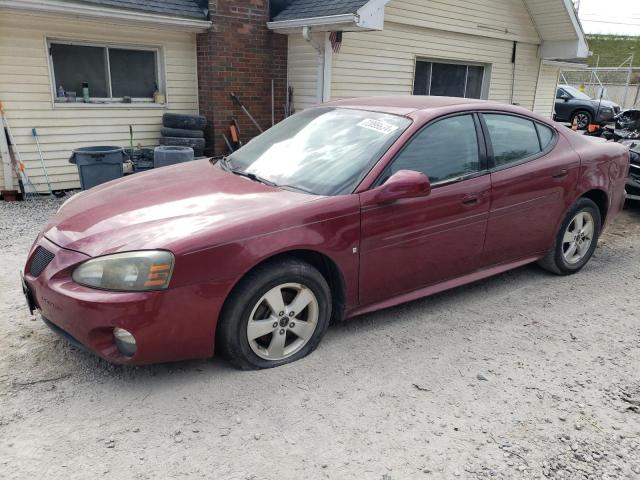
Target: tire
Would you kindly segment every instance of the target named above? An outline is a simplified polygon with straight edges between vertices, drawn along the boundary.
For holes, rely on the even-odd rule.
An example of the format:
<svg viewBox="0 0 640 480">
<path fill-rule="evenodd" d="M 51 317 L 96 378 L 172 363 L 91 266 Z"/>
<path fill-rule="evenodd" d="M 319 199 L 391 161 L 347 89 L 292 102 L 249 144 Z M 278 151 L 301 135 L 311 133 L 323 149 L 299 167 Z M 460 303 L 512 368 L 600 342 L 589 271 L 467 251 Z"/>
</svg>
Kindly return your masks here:
<svg viewBox="0 0 640 480">
<path fill-rule="evenodd" d="M 182 146 L 191 147 L 194 151 L 194 156 L 202 156 L 204 151 L 205 144 L 205 140 L 202 138 L 191 138 L 169 137 L 160 137 L 160 145 L 175 146 Z"/>
<path fill-rule="evenodd" d="M 170 113 L 165 113 L 162 118 L 163 126 L 168 128 L 172 128 L 194 130 L 202 130 L 206 125 L 206 117 L 199 115 L 194 115 Z"/>
<path fill-rule="evenodd" d="M 201 130 L 191 130 L 178 128 L 174 128 L 162 127 L 161 130 L 161 135 L 164 137 L 169 137 L 192 138 L 204 138 L 204 132 Z"/>
<path fill-rule="evenodd" d="M 578 110 L 571 114 L 570 123 L 573 124 L 575 118 L 578 120 L 578 130 L 583 130 L 587 129 L 588 125 L 592 123 L 593 117 L 591 113 L 585 110 Z"/>
<path fill-rule="evenodd" d="M 332 310 L 330 289 L 325 279 L 319 271 L 307 263 L 293 259 L 280 259 L 261 265 L 247 275 L 231 293 L 224 307 L 216 332 L 216 350 L 237 367 L 245 370 L 277 367 L 303 358 L 316 348 L 324 335 L 329 324 Z M 310 300 L 300 312 L 289 312 L 289 308 L 302 298 Z M 270 298 L 282 300 L 282 305 L 277 301 L 270 303 L 265 299 L 268 293 Z M 278 347 L 278 340 L 282 340 L 282 351 Z M 263 336 L 249 338 L 265 332 Z M 284 310 L 276 311 L 283 306 Z"/>
<path fill-rule="evenodd" d="M 599 208 L 592 200 L 585 198 L 580 198 L 571 208 L 563 221 L 557 234 L 552 248 L 543 259 L 537 262 L 542 268 L 558 275 L 569 275 L 580 271 L 588 262 L 596 248 L 602 225 L 601 214 Z M 582 217 L 583 231 L 587 231 L 586 224 L 592 221 L 592 231 L 588 245 L 584 238 L 574 251 L 576 256 L 570 255 L 571 249 L 575 243 L 575 235 L 579 232 L 577 220 L 579 215 Z M 572 242 L 566 241 L 573 238 Z"/>
</svg>

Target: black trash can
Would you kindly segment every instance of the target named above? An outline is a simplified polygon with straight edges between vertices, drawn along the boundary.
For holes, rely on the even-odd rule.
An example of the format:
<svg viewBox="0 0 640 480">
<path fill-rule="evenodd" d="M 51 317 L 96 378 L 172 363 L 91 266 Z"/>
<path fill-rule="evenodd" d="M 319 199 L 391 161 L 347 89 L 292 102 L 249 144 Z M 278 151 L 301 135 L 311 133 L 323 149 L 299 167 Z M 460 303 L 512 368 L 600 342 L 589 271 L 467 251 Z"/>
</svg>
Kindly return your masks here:
<svg viewBox="0 0 640 480">
<path fill-rule="evenodd" d="M 93 147 L 86 147 L 75 149 L 68 162 L 77 165 L 81 183 L 82 191 L 112 180 L 123 177 L 123 162 L 126 157 L 123 148 L 115 146 L 97 146 Z"/>
</svg>

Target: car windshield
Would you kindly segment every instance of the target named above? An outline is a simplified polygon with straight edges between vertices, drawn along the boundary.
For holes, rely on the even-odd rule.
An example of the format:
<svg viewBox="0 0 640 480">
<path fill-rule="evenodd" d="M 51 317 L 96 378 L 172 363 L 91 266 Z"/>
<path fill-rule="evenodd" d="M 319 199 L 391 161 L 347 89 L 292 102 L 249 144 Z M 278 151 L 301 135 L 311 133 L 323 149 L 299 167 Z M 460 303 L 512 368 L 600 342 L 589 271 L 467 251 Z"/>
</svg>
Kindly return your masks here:
<svg viewBox="0 0 640 480">
<path fill-rule="evenodd" d="M 306 110 L 286 119 L 254 139 L 228 157 L 226 165 L 235 171 L 251 175 L 284 188 L 290 188 L 320 195 L 336 195 L 352 192 L 362 178 L 411 123 L 410 119 L 400 116 L 355 109 L 320 107 Z"/>
<path fill-rule="evenodd" d="M 590 97 L 576 88 L 567 85 L 560 87 L 568 93 L 573 97 L 577 99 L 584 100 L 591 100 L 591 97 Z"/>
</svg>

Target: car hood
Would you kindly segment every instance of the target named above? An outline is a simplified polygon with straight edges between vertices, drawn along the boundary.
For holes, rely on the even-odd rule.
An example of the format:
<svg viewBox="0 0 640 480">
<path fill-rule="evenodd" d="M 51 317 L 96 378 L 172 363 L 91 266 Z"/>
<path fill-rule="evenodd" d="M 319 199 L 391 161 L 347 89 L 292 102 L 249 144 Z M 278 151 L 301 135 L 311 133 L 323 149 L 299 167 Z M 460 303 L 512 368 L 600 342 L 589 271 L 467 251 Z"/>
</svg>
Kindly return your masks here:
<svg viewBox="0 0 640 480">
<path fill-rule="evenodd" d="M 593 99 L 591 100 L 595 108 L 597 108 L 599 104 L 603 107 L 608 107 L 613 109 L 614 108 L 619 106 L 614 102 L 607 100 L 602 99 L 601 103 L 599 99 Z"/>
<path fill-rule="evenodd" d="M 44 236 L 59 246 L 94 256 L 117 252 L 160 248 L 179 253 L 216 245 L 285 228 L 296 220 L 294 215 L 282 215 L 283 210 L 293 210 L 303 204 L 319 200 L 323 197 L 299 193 L 268 186 L 225 171 L 205 160 L 199 160 L 137 174 L 104 184 L 72 197 L 45 226 Z"/>
</svg>

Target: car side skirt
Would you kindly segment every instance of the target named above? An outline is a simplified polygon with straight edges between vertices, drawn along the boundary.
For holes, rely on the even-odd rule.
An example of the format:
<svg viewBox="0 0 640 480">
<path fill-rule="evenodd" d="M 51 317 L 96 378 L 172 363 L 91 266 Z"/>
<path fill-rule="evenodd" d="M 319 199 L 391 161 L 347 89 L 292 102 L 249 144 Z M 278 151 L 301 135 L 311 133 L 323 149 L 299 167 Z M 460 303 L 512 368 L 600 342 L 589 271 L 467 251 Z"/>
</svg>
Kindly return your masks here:
<svg viewBox="0 0 640 480">
<path fill-rule="evenodd" d="M 522 266 L 540 260 L 545 254 L 541 254 L 521 259 L 507 263 L 493 266 L 462 276 L 393 297 L 383 301 L 358 307 L 346 313 L 345 318 L 350 318 L 382 309 L 389 308 L 397 305 L 415 300 L 484 279 Z"/>
</svg>

